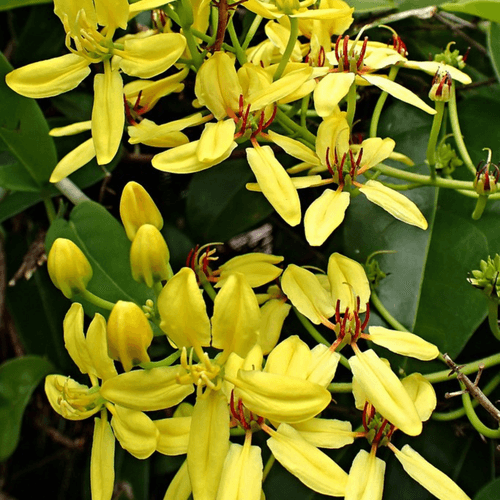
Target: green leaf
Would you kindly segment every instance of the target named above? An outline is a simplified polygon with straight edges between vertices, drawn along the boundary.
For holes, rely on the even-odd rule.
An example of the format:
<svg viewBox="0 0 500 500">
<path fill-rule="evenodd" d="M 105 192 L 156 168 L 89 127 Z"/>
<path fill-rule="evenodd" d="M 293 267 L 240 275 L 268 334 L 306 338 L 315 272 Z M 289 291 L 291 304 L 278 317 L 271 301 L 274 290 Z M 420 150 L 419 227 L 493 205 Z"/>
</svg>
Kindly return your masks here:
<svg viewBox="0 0 500 500">
<path fill-rule="evenodd" d="M 21 96 L 12 91 L 5 83 L 5 75 L 13 69 L 3 55 L 0 55 L 0 186 L 4 188 L 19 191 L 26 191 L 39 192 L 47 182 L 57 162 L 56 151 L 52 138 L 48 134 L 48 126 L 39 107 L 35 101 Z"/>
<path fill-rule="evenodd" d="M 377 258 L 383 271 L 389 274 L 381 283 L 377 291 L 380 299 L 390 313 L 407 328 L 425 339 L 438 345 L 442 352 L 447 352 L 453 357 L 459 353 L 486 315 L 486 301 L 467 282 L 468 271 L 477 268 L 480 259 L 495 251 L 500 243 L 500 236 L 497 229 L 500 206 L 491 204 L 480 221 L 474 221 L 470 218 L 475 201 L 451 191 L 442 189 L 438 194 L 435 188 L 426 187 L 403 192 L 415 202 L 429 222 L 429 229 L 425 231 L 403 224 L 359 196 L 352 201 L 344 229 L 346 254 L 363 262 L 371 252 L 378 250 L 397 250 L 396 254 L 382 255 Z M 404 104 L 396 103 L 384 114 L 382 136 L 390 134 L 396 142 L 396 150 L 410 156 L 420 167 L 414 168 L 418 173 L 427 174 L 428 170 L 424 163 L 425 153 L 431 120 Z M 388 182 L 396 182 L 387 178 L 382 179 Z"/>
<path fill-rule="evenodd" d="M 0 462 L 8 458 L 14 451 L 19 441 L 21 424 L 24 412 L 33 392 L 44 376 L 54 370 L 51 363 L 45 359 L 35 356 L 25 356 L 25 357 L 9 360 L 0 365 Z"/>
<path fill-rule="evenodd" d="M 500 82 L 500 24 L 493 22 L 489 26 L 487 32 L 487 42 L 488 52 L 491 62 L 493 68 L 498 81 Z"/>
<path fill-rule="evenodd" d="M 39 4 L 49 3 L 53 0 L 0 0 L 0 11 L 8 10 L 20 7 Z"/>
<path fill-rule="evenodd" d="M 93 277 L 89 283 L 88 288 L 91 292 L 106 300 L 113 302 L 120 300 L 132 301 L 141 306 L 148 299 L 154 297 L 153 292 L 144 285 L 134 281 L 131 276 L 129 257 L 131 243 L 127 238 L 121 224 L 100 205 L 94 202 L 84 202 L 75 207 L 71 213 L 69 221 L 58 219 L 51 226 L 47 234 L 46 241 L 47 254 L 55 239 L 60 237 L 72 240 L 86 255 L 93 269 Z M 82 303 L 87 314 L 92 317 L 97 311 L 107 317 L 109 312 L 91 304 L 76 295 L 73 299 Z"/>
<path fill-rule="evenodd" d="M 266 496 L 266 500 L 281 500 L 285 498 L 288 500 L 312 500 L 316 494 L 313 490 L 311 490 L 290 473 L 277 462 L 275 462 L 264 484 L 264 492 Z"/>
<path fill-rule="evenodd" d="M 259 223 L 273 212 L 272 207 L 261 193 L 254 193 L 246 190 L 245 184 L 254 180 L 253 175 L 245 160 L 233 160 L 195 174 L 188 188 L 186 213 L 189 225 L 201 242 L 210 241 L 226 241 L 232 237 L 245 231 Z"/>
<path fill-rule="evenodd" d="M 444 3 L 439 6 L 444 10 L 462 13 L 480 17 L 496 22 L 500 22 L 500 0 L 461 0 L 463 1 Z"/>
<path fill-rule="evenodd" d="M 117 446 L 115 462 L 115 472 L 116 476 L 115 481 L 122 484 L 126 484 L 130 486 L 131 493 L 134 500 L 149 500 L 151 497 L 149 490 L 150 460 L 139 460 L 126 452 Z"/>
<path fill-rule="evenodd" d="M 474 498 L 474 500 L 498 500 L 500 497 L 500 478 L 498 478 L 493 481 L 480 490 Z"/>
</svg>

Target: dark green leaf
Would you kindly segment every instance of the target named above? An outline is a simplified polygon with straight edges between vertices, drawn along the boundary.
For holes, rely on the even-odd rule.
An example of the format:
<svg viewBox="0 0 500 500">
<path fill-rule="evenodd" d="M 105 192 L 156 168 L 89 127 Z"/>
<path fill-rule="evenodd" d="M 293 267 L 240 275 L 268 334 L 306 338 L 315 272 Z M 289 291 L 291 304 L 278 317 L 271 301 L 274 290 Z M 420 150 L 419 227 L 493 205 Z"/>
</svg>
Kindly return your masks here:
<svg viewBox="0 0 500 500">
<path fill-rule="evenodd" d="M 493 22 L 491 22 L 487 32 L 487 37 L 488 53 L 496 76 L 498 81 L 500 82 L 500 24 Z"/>
<path fill-rule="evenodd" d="M 145 286 L 134 281 L 131 276 L 129 259 L 130 243 L 121 224 L 109 214 L 105 208 L 94 202 L 84 202 L 75 207 L 71 213 L 69 221 L 59 219 L 52 224 L 47 234 L 46 245 L 48 252 L 55 239 L 61 237 L 74 241 L 87 257 L 93 269 L 93 276 L 87 288 L 93 293 L 106 300 L 113 302 L 120 300 L 132 301 L 142 306 L 148 298 L 153 298 L 152 292 Z M 106 316 L 110 313 L 83 300 L 77 295 L 73 298 L 82 303 L 88 316 L 93 316 L 96 311 Z"/>
<path fill-rule="evenodd" d="M 38 4 L 51 3 L 51 0 L 0 0 L 0 11 L 14 9 L 14 8 Z"/>
<path fill-rule="evenodd" d="M 277 462 L 273 466 L 264 484 L 264 491 L 266 496 L 266 500 L 281 500 L 285 498 L 288 500 L 312 500 L 315 496 L 315 492 L 311 490 L 285 469 Z"/>
<path fill-rule="evenodd" d="M 195 174 L 188 190 L 187 201 L 187 218 L 190 226 L 198 238 L 204 241 L 226 241 L 232 237 L 245 231 L 257 224 L 273 212 L 272 207 L 261 193 L 250 192 L 246 190 L 245 184 L 254 180 L 253 175 L 245 160 L 232 160 L 199 173 Z"/>
<path fill-rule="evenodd" d="M 7 361 L 0 366 L 0 461 L 7 459 L 14 451 L 18 443 L 23 414 L 33 392 L 44 376 L 54 370 L 51 363 L 45 359 L 35 356 L 27 356 Z"/>
<path fill-rule="evenodd" d="M 498 500 L 500 497 L 500 478 L 493 481 L 480 490 L 474 498 L 474 500 Z"/>
<path fill-rule="evenodd" d="M 55 147 L 52 139 L 48 134 L 48 126 L 37 104 L 34 100 L 23 97 L 12 91 L 5 83 L 5 75 L 13 69 L 2 54 L 0 57 L 0 186 L 7 189 L 22 191 L 40 191 L 49 178 L 57 162 Z"/>
<path fill-rule="evenodd" d="M 500 0 L 461 0 L 463 1 L 444 3 L 439 6 L 444 10 L 462 13 L 480 17 L 496 22 L 500 22 Z"/>
<path fill-rule="evenodd" d="M 131 490 L 131 497 L 135 500 L 148 500 L 151 498 L 149 492 L 149 482 L 150 460 L 140 460 L 132 456 L 119 447 L 117 443 L 115 463 L 116 475 L 115 480 L 119 487 L 124 485 Z"/>
</svg>

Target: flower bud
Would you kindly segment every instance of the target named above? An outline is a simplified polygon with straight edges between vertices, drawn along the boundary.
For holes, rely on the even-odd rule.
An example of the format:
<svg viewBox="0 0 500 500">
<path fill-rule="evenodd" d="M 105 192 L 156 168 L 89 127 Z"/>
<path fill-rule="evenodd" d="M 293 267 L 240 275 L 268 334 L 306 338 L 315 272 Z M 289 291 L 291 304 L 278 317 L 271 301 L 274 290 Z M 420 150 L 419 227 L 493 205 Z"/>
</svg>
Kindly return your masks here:
<svg viewBox="0 0 500 500">
<path fill-rule="evenodd" d="M 130 260 L 133 279 L 139 282 L 143 282 L 150 288 L 157 282 L 168 279 L 171 275 L 169 263 L 169 251 L 166 243 L 160 231 L 154 226 L 150 224 L 145 224 L 140 226 L 132 242 L 130 253 Z"/>
<path fill-rule="evenodd" d="M 68 239 L 62 238 L 58 238 L 53 244 L 49 253 L 47 266 L 50 278 L 56 287 L 68 298 L 72 298 L 75 293 L 84 291 L 93 274 L 92 267 L 84 254 L 74 242 Z"/>
<path fill-rule="evenodd" d="M 500 303 L 500 255 L 496 254 L 494 258 L 488 256 L 487 261 L 481 260 L 480 265 L 480 269 L 471 271 L 472 276 L 468 278 L 468 282 L 475 287 L 482 290 L 490 298 Z"/>
<path fill-rule="evenodd" d="M 438 69 L 433 79 L 431 89 L 429 93 L 429 98 L 434 101 L 440 101 L 447 102 L 450 100 L 451 94 L 452 78 L 449 72 Z"/>
<path fill-rule="evenodd" d="M 130 371 L 133 365 L 137 363 L 150 361 L 147 350 L 153 338 L 153 332 L 149 323 L 141 308 L 134 303 L 123 301 L 118 301 L 113 308 L 109 316 L 107 328 L 109 353 L 112 358 L 120 361 L 125 371 Z"/>
<path fill-rule="evenodd" d="M 480 195 L 488 195 L 492 194 L 496 192 L 498 188 L 498 181 L 500 176 L 500 172 L 497 166 L 488 162 L 485 166 L 477 171 L 476 176 L 473 183 L 475 191 Z M 496 170 L 497 171 L 493 174 L 489 172 L 490 165 L 493 165 Z"/>
<path fill-rule="evenodd" d="M 161 229 L 163 225 L 163 219 L 157 207 L 152 199 L 145 189 L 139 184 L 135 182 L 129 182 L 123 190 L 120 205 L 120 214 L 128 239 L 133 241 L 138 229 L 144 224 L 150 224 L 154 226 L 158 229 Z"/>
</svg>

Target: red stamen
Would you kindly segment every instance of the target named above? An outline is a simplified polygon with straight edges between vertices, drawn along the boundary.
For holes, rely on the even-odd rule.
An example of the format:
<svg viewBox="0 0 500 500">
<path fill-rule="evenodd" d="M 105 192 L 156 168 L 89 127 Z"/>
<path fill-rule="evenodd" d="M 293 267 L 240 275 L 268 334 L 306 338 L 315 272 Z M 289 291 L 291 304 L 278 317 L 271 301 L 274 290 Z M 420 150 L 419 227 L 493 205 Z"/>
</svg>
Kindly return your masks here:
<svg viewBox="0 0 500 500">
<path fill-rule="evenodd" d="M 359 58 L 356 64 L 357 69 L 359 70 L 361 67 L 362 66 L 364 57 L 366 53 L 368 40 L 368 37 L 366 36 L 363 43 L 362 48 L 360 52 Z"/>
<path fill-rule="evenodd" d="M 243 114 L 244 98 L 242 94 L 240 94 L 239 97 L 239 111 L 240 117 Z"/>
<path fill-rule="evenodd" d="M 364 407 L 362 415 L 362 424 L 364 428 L 367 432 L 369 431 L 368 426 L 367 417 L 367 413 L 369 404 L 368 401 L 365 401 Z"/>
<path fill-rule="evenodd" d="M 320 67 L 324 66 L 326 56 L 325 55 L 325 51 L 323 46 L 321 46 L 320 49 L 318 57 L 318 66 Z"/>
<path fill-rule="evenodd" d="M 238 415 L 237 415 L 234 403 L 234 390 L 231 391 L 230 400 L 230 411 L 233 417 L 237 420 L 238 420 Z"/>
<path fill-rule="evenodd" d="M 369 302 L 367 302 L 366 305 L 366 313 L 364 321 L 361 326 L 361 331 L 364 331 L 369 321 L 370 313 L 370 309 Z"/>
<path fill-rule="evenodd" d="M 340 62 L 339 45 L 340 44 L 341 36 L 342 35 L 339 35 L 336 41 L 335 46 L 335 55 L 338 62 L 339 64 Z"/>
<path fill-rule="evenodd" d="M 353 153 L 351 149 L 349 149 L 349 154 L 350 158 L 351 166 L 349 173 L 351 177 L 351 179 L 354 179 L 356 166 Z"/>
<path fill-rule="evenodd" d="M 192 258 L 194 251 L 194 249 L 191 249 L 189 252 L 189 253 L 186 260 L 186 267 L 192 267 Z"/>
<path fill-rule="evenodd" d="M 335 319 L 336 323 L 340 323 L 341 318 L 340 315 L 340 308 L 341 302 L 339 298 L 336 303 L 335 315 Z"/>
<path fill-rule="evenodd" d="M 344 69 L 348 68 L 348 45 L 349 37 L 347 34 L 344 38 L 343 49 Z"/>
<path fill-rule="evenodd" d="M 275 118 L 277 113 L 277 105 L 278 104 L 274 103 L 273 111 L 271 116 L 268 121 L 264 124 L 263 129 L 265 129 L 271 125 Z"/>
<path fill-rule="evenodd" d="M 466 51 L 466 52 L 463 57 L 462 60 L 465 63 L 467 59 L 470 52 L 471 47 L 469 46 Z"/>
<path fill-rule="evenodd" d="M 379 443 L 383 435 L 383 432 L 388 423 L 388 420 L 386 419 L 385 418 L 381 426 L 374 439 L 373 440 L 374 443 Z"/>
</svg>

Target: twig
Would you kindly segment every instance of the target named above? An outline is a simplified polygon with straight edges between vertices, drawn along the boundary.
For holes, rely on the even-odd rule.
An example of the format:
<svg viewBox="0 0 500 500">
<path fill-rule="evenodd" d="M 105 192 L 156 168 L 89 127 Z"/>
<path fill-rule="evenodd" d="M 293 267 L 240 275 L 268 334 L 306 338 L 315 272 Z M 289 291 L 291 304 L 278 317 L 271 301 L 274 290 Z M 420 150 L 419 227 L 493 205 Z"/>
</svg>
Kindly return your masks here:
<svg viewBox="0 0 500 500">
<path fill-rule="evenodd" d="M 478 386 L 478 382 L 483 369 L 484 365 L 479 366 L 478 374 L 475 381 L 473 382 L 464 374 L 459 370 L 461 369 L 446 353 L 442 356 L 452 371 L 452 373 L 456 373 L 458 380 L 464 384 L 466 388 L 464 391 L 460 391 L 453 393 L 448 393 L 444 396 L 448 398 L 467 392 L 483 406 L 499 423 L 500 421 L 500 410 L 494 406 L 492 402 L 485 395 Z"/>
</svg>

